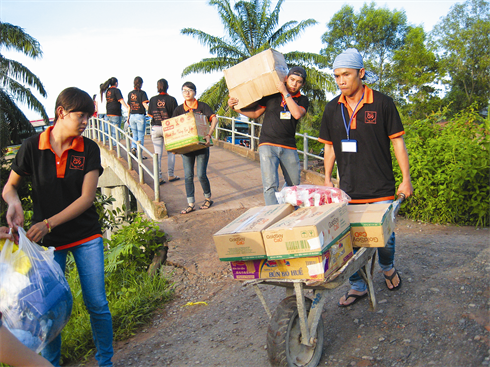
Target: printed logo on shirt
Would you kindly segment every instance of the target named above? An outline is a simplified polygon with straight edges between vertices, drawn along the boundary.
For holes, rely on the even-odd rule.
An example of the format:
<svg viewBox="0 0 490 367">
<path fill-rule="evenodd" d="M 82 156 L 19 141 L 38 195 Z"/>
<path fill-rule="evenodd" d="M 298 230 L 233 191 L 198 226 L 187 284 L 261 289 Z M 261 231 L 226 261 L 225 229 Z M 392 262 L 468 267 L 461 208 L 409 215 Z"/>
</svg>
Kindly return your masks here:
<svg viewBox="0 0 490 367">
<path fill-rule="evenodd" d="M 137 100 L 137 95 L 135 94 L 131 94 L 131 100 L 133 101 Z"/>
<path fill-rule="evenodd" d="M 158 100 L 157 103 L 157 107 L 161 108 L 165 107 L 165 101 L 163 100 Z"/>
<path fill-rule="evenodd" d="M 81 156 L 72 156 L 71 159 L 70 165 L 70 169 L 84 170 L 85 157 Z"/>
<path fill-rule="evenodd" d="M 366 111 L 365 114 L 365 123 L 372 124 L 376 124 L 376 114 L 378 114 L 374 111 Z"/>
</svg>

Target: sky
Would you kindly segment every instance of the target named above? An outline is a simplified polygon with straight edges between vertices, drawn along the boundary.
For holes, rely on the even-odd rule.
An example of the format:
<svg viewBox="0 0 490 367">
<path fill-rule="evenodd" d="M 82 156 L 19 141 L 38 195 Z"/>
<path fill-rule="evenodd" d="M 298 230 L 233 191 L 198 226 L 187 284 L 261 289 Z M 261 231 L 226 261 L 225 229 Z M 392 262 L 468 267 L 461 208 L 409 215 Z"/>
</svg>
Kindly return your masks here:
<svg viewBox="0 0 490 367">
<path fill-rule="evenodd" d="M 168 93 L 176 97 L 179 104 L 183 102 L 181 87 L 184 82 L 191 81 L 197 86 L 197 96 L 222 77 L 222 73 L 206 74 L 191 74 L 182 78 L 182 71 L 186 66 L 212 56 L 206 47 L 202 46 L 196 38 L 180 34 L 182 28 L 194 28 L 220 38 L 225 35 L 220 18 L 215 7 L 208 5 L 208 0 L 0 0 L 0 21 L 22 27 L 26 32 L 40 43 L 43 53 L 42 58 L 33 60 L 17 52 L 0 49 L 0 53 L 23 64 L 39 77 L 48 94 L 47 99 L 36 95 L 44 106 L 49 116 L 53 117 L 56 98 L 63 89 L 73 86 L 80 88 L 92 95 L 99 92 L 99 85 L 114 76 L 119 80 L 119 88 L 125 98 L 133 88 L 134 77 L 139 76 L 143 78 L 143 87 L 149 98 L 157 94 L 156 81 L 164 77 L 169 83 Z M 294 41 L 276 50 L 282 52 L 299 51 L 319 53 L 322 47 L 321 35 L 327 31 L 327 24 L 335 13 L 345 4 L 353 6 L 356 12 L 368 1 L 354 1 L 286 0 L 281 7 L 279 25 L 292 20 L 300 21 L 312 18 L 319 23 L 309 28 Z M 408 23 L 417 26 L 422 25 L 427 33 L 448 13 L 452 6 L 463 1 L 441 0 L 375 1 L 376 6 L 405 11 Z M 40 119 L 40 115 L 24 106 L 20 107 L 30 120 Z"/>
</svg>

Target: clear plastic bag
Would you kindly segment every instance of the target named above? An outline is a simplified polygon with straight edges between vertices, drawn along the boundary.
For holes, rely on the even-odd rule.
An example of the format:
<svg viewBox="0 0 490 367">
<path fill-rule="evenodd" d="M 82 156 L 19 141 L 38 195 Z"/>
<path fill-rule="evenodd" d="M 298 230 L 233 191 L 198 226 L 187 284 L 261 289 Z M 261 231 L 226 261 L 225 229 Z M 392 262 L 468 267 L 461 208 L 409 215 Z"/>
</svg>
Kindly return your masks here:
<svg viewBox="0 0 490 367">
<path fill-rule="evenodd" d="M 60 267 L 54 259 L 54 247 L 48 249 L 30 241 L 22 228 L 18 228 L 19 236 L 19 246 L 8 240 L 0 241 L 0 310 L 3 315 L 4 325 L 25 345 L 38 353 L 59 334 L 68 321 L 71 314 L 73 300 L 69 286 Z"/>
<path fill-rule="evenodd" d="M 333 187 L 310 185 L 298 185 L 296 186 L 286 186 L 280 191 L 275 193 L 279 204 L 288 203 L 294 206 L 302 207 L 317 206 L 334 203 L 348 203 L 351 199 L 343 190 Z"/>
</svg>

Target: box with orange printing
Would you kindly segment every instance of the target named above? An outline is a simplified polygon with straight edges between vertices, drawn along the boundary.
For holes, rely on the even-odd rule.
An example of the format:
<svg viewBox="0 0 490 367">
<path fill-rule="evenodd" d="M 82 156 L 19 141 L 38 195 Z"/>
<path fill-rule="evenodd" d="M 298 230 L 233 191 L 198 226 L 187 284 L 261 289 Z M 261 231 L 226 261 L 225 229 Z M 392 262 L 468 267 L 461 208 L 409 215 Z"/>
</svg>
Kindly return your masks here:
<svg viewBox="0 0 490 367">
<path fill-rule="evenodd" d="M 205 148 L 206 140 L 204 136 L 208 134 L 209 130 L 209 124 L 206 116 L 201 114 L 196 114 L 191 111 L 191 112 L 168 119 L 164 120 L 162 124 L 165 145 L 165 149 L 169 152 L 180 154 L 186 153 Z"/>
<path fill-rule="evenodd" d="M 393 211 L 392 204 L 364 204 L 360 205 L 348 205 L 348 214 L 351 225 L 351 231 L 354 247 L 384 247 L 394 230 L 395 225 L 392 212 Z"/>
<path fill-rule="evenodd" d="M 267 258 L 273 260 L 322 255 L 325 249 L 342 237 L 344 232 L 350 228 L 349 219 L 347 213 L 347 204 L 329 204 L 318 206 L 300 208 L 285 218 L 266 229 L 262 233 L 267 253 Z"/>
<path fill-rule="evenodd" d="M 262 260 L 234 261 L 230 263 L 232 269 L 233 277 L 238 280 L 261 279 L 304 279 L 325 280 L 344 265 L 353 255 L 351 235 L 348 228 L 341 238 L 327 248 L 322 255 L 278 260 Z"/>
<path fill-rule="evenodd" d="M 274 224 L 294 211 L 294 207 L 290 203 L 251 208 L 247 211 L 220 230 L 213 237 L 220 261 L 229 261 L 259 259 L 266 259 L 266 254 L 261 231 Z"/>
</svg>

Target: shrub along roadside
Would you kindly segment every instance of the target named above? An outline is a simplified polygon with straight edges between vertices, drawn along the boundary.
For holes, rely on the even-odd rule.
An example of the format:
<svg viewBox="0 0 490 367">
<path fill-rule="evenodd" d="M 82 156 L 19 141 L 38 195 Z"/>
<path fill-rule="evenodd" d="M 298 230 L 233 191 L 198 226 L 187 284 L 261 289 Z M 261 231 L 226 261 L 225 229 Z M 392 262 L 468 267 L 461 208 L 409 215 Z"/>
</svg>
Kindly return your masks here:
<svg viewBox="0 0 490 367">
<path fill-rule="evenodd" d="M 444 121 L 445 110 L 433 114 L 425 119 L 406 124 L 405 128 L 406 132 L 405 139 L 410 158 L 411 175 L 415 193 L 402 207 L 401 214 L 405 214 L 408 218 L 435 223 L 451 223 L 464 225 L 489 226 L 490 193 L 489 180 L 490 155 L 489 144 L 489 120 L 485 121 L 471 108 L 458 114 L 449 121 Z M 403 179 L 393 153 L 393 164 L 398 186 Z"/>
</svg>

